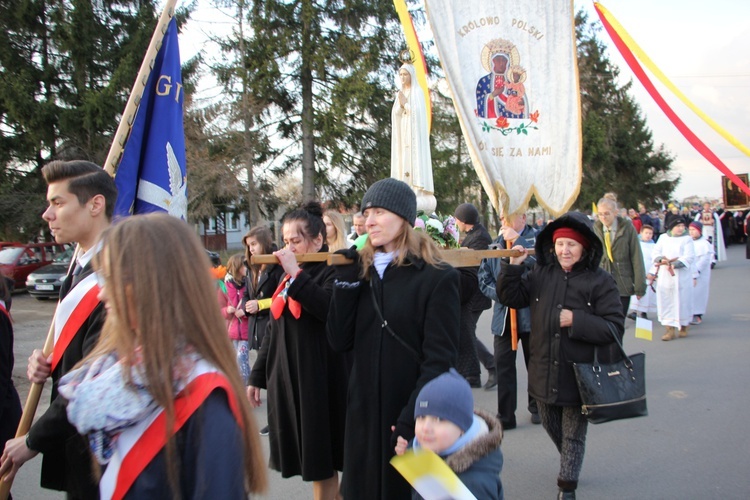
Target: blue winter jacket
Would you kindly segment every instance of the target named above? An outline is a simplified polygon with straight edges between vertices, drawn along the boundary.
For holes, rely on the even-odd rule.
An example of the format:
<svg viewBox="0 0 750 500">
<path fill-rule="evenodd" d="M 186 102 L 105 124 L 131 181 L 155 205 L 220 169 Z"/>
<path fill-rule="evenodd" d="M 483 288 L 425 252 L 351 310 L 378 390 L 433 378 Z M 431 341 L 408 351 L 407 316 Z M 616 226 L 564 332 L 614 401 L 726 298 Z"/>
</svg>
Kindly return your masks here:
<svg viewBox="0 0 750 500">
<path fill-rule="evenodd" d="M 508 308 L 499 302 L 496 290 L 497 277 L 500 271 L 500 258 L 493 259 L 483 259 L 478 274 L 479 286 L 482 293 L 493 301 L 493 314 L 491 324 L 491 332 L 495 335 L 502 336 L 504 333 Z M 532 227 L 527 225 L 521 233 L 515 244 L 529 248 L 533 248 L 536 240 L 536 232 Z M 531 318 L 529 308 L 519 309 L 517 316 L 519 332 L 531 332 Z M 501 234 L 492 242 L 500 248 L 505 248 L 506 243 Z M 526 259 L 526 266 L 531 269 L 536 261 L 532 256 Z"/>
</svg>

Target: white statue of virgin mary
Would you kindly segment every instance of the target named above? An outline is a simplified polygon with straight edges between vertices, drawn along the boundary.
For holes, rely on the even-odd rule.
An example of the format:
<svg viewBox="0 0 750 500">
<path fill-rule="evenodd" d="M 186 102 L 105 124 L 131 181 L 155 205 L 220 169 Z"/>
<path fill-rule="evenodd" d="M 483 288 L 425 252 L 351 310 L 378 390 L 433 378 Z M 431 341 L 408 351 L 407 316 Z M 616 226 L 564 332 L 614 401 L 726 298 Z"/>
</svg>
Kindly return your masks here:
<svg viewBox="0 0 750 500">
<path fill-rule="evenodd" d="M 429 214 L 435 211 L 436 206 L 427 120 L 426 95 L 417 83 L 414 65 L 406 63 L 399 69 L 397 83 L 400 89 L 397 93 L 392 111 L 391 177 L 404 181 L 411 186 L 417 197 L 417 209 Z"/>
</svg>

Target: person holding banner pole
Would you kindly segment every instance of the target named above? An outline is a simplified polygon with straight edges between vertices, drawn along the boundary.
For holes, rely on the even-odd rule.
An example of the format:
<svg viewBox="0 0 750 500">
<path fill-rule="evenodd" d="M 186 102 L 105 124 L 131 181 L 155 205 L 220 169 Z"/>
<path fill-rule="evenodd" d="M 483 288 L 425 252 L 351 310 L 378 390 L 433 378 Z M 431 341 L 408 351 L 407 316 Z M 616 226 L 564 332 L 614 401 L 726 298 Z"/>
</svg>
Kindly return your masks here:
<svg viewBox="0 0 750 500">
<path fill-rule="evenodd" d="M 91 262 L 98 250 L 97 243 L 102 233 L 109 227 L 117 193 L 113 178 L 97 165 L 84 161 L 53 161 L 41 169 L 48 186 L 47 197 L 49 205 L 43 216 L 58 243 L 77 242 L 80 248 L 75 267 L 66 277 L 61 288 L 59 305 L 56 313 L 54 350 L 50 356 L 45 356 L 41 350 L 35 350 L 29 358 L 28 377 L 33 384 L 43 384 L 48 378 L 52 378 L 51 404 L 48 409 L 31 427 L 27 435 L 8 441 L 0 462 L 0 475 L 10 482 L 23 464 L 41 452 L 43 456 L 41 476 L 41 485 L 45 488 L 66 491 L 71 498 L 97 498 L 97 483 L 93 476 L 87 442 L 68 421 L 64 400 L 58 396 L 58 385 L 60 378 L 70 371 L 94 346 L 98 340 L 105 316 L 104 306 L 97 298 L 98 288 Z"/>
<path fill-rule="evenodd" d="M 497 276 L 500 270 L 500 258 L 483 260 L 478 274 L 480 290 L 494 302 L 491 329 L 494 340 L 494 355 L 497 372 L 498 398 L 498 418 L 501 422 L 504 430 L 514 429 L 517 425 L 516 413 L 517 407 L 517 372 L 516 365 L 518 341 L 523 345 L 523 362 L 528 370 L 530 352 L 529 342 L 531 327 L 530 313 L 528 308 L 517 309 L 515 321 L 517 328 L 516 346 L 514 346 L 512 334 L 513 321 L 508 307 L 499 301 L 496 286 Z M 521 245 L 528 248 L 533 248 L 536 238 L 536 233 L 532 227 L 526 224 L 526 216 L 522 214 L 503 216 L 500 234 L 492 244 L 504 249 L 507 245 Z M 529 395 L 527 399 L 527 406 L 533 424 L 541 423 L 535 400 Z M 528 269 L 532 268 L 536 261 L 534 257 L 530 257 L 525 264 Z"/>
<path fill-rule="evenodd" d="M 345 499 L 370 500 L 380 499 L 395 500 L 411 498 L 411 487 L 390 464 L 399 436 L 407 440 L 414 438 L 416 397 L 424 385 L 455 365 L 458 351 L 460 322 L 459 276 L 457 271 L 443 262 L 433 241 L 427 234 L 413 229 L 417 208 L 416 195 L 407 183 L 387 177 L 371 185 L 363 197 L 360 207 L 364 213 L 369 237 L 361 251 L 350 249 L 339 252 L 355 261 L 347 265 L 333 266 L 336 274 L 327 325 L 328 340 L 336 352 L 351 352 L 352 364 L 347 401 L 344 459 L 345 464 L 341 493 Z"/>
<path fill-rule="evenodd" d="M 574 500 L 585 451 L 588 421 L 581 411 L 581 400 L 572 363 L 591 363 L 597 354 L 603 364 L 619 358 L 613 333 L 621 339 L 624 332 L 624 317 L 617 284 L 611 275 L 599 267 L 603 252 L 603 245 L 592 229 L 589 219 L 581 212 L 569 212 L 547 225 L 538 236 L 535 245 L 537 264 L 529 272 L 523 264 L 527 257 L 527 249 L 520 244 L 513 247 L 523 255 L 510 258 L 510 264 L 503 263 L 497 279 L 498 298 L 502 303 L 515 308 L 530 307 L 531 318 L 529 374 L 529 392 L 537 402 L 542 424 L 560 454 L 560 464 L 557 480 L 559 500 Z"/>
</svg>

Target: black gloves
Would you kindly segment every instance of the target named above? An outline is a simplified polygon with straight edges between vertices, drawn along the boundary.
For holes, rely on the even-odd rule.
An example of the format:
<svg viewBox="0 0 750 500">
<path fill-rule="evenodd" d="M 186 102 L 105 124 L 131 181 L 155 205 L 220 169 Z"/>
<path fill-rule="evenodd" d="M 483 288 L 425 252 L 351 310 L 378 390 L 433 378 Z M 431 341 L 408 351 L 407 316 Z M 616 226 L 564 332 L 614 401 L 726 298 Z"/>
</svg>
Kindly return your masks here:
<svg viewBox="0 0 750 500">
<path fill-rule="evenodd" d="M 352 286 L 359 283 L 361 279 L 361 265 L 358 252 L 353 245 L 351 248 L 339 250 L 333 253 L 343 256 L 353 262 L 351 264 L 333 265 L 336 283 L 339 286 L 348 284 Z"/>
</svg>

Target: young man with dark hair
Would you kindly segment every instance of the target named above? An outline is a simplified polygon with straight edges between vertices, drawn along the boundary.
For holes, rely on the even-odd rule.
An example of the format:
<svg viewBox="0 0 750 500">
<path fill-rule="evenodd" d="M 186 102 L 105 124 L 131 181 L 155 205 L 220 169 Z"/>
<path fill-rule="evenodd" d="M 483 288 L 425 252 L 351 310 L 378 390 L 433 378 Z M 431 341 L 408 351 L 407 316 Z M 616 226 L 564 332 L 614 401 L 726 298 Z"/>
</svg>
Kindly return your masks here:
<svg viewBox="0 0 750 500">
<path fill-rule="evenodd" d="M 68 422 L 65 401 L 58 397 L 58 381 L 90 352 L 97 342 L 104 322 L 105 312 L 103 304 L 99 301 L 97 281 L 91 262 L 98 249 L 98 242 L 101 235 L 110 225 L 117 193 L 113 178 L 97 165 L 84 161 L 52 161 L 41 170 L 48 185 L 47 195 L 48 207 L 42 216 L 58 243 L 78 243 L 79 247 L 74 270 L 66 277 L 62 286 L 55 322 L 55 341 L 53 353 L 46 358 L 40 350 L 35 350 L 29 358 L 28 377 L 32 383 L 42 383 L 52 377 L 51 403 L 48 409 L 32 426 L 27 435 L 7 441 L 0 463 L 0 476 L 7 474 L 12 479 L 23 464 L 41 452 L 43 456 L 41 476 L 41 487 L 66 491 L 68 498 L 98 498 L 98 481 L 93 477 L 88 441 Z"/>
</svg>

